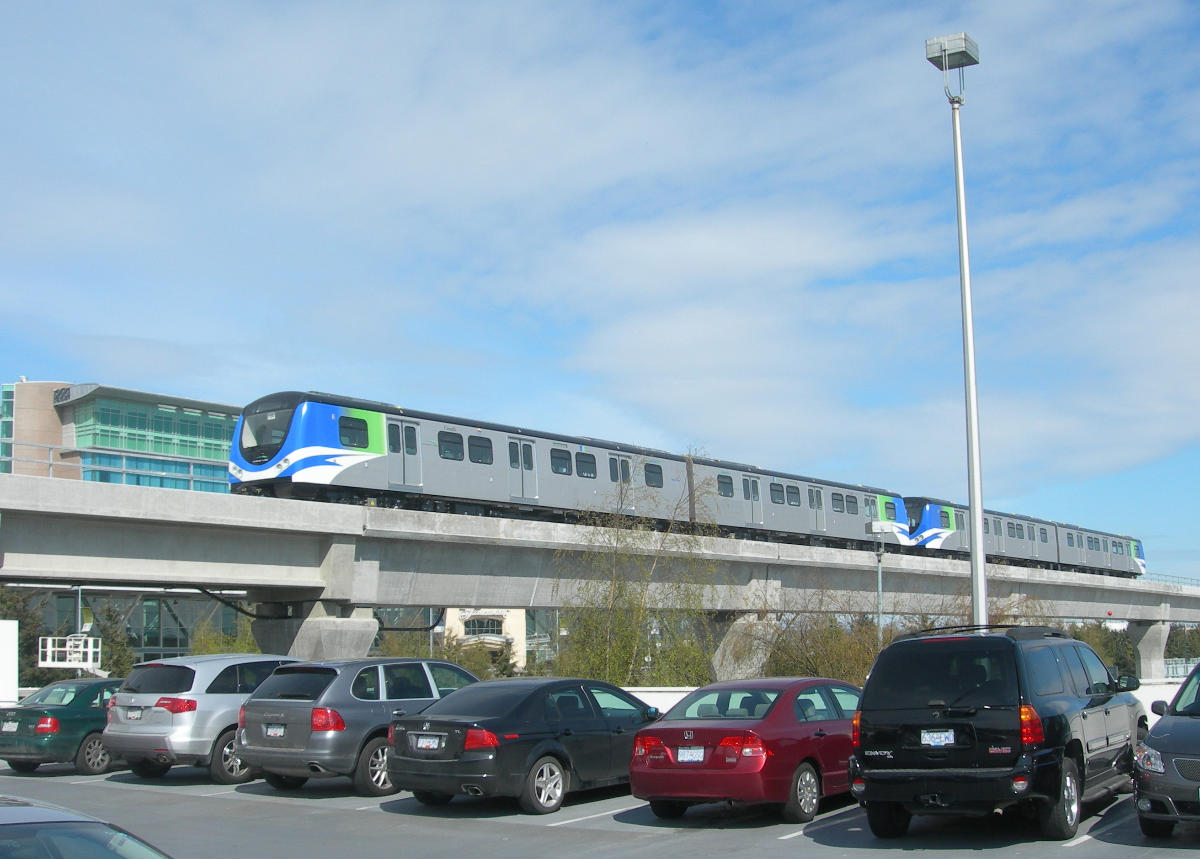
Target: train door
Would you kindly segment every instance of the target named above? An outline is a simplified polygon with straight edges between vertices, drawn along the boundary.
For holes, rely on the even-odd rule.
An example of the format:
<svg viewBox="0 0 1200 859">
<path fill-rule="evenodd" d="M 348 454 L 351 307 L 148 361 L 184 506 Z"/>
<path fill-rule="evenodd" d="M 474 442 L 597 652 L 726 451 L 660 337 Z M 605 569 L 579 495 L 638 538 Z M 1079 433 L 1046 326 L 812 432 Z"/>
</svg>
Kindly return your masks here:
<svg viewBox="0 0 1200 859">
<path fill-rule="evenodd" d="M 511 500 L 536 500 L 538 496 L 535 443 L 533 439 L 510 436 L 508 445 L 509 451 L 509 487 Z"/>
<path fill-rule="evenodd" d="M 811 485 L 807 487 L 809 506 L 813 514 L 813 526 L 815 531 L 822 532 L 826 530 L 826 518 L 823 500 L 823 491 L 821 487 Z"/>
<path fill-rule="evenodd" d="M 609 476 L 613 489 L 615 504 L 617 510 L 622 513 L 632 514 L 636 512 L 632 490 L 632 481 L 633 471 L 631 457 L 623 455 L 610 455 L 608 460 L 609 464 Z"/>
<path fill-rule="evenodd" d="M 763 512 L 759 478 L 754 477 L 743 477 L 742 482 L 745 514 L 747 524 L 758 525 L 763 525 Z"/>
<path fill-rule="evenodd" d="M 390 488 L 407 487 L 418 487 L 422 485 L 420 450 L 419 425 L 413 422 L 393 419 L 389 418 L 387 427 L 388 443 L 388 479 Z"/>
</svg>

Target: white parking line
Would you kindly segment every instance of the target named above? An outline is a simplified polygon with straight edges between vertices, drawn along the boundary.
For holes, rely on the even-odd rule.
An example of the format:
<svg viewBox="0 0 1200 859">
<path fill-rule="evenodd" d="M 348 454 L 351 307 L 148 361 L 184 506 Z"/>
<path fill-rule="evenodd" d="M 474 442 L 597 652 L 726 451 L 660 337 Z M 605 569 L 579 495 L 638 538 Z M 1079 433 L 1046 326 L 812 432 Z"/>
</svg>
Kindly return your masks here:
<svg viewBox="0 0 1200 859">
<path fill-rule="evenodd" d="M 236 788 L 230 788 L 225 790 L 209 793 L 199 794 L 203 797 L 208 797 L 224 795 L 232 793 L 237 793 Z"/>
<path fill-rule="evenodd" d="M 1122 815 L 1098 827 L 1092 827 L 1089 831 L 1062 845 L 1064 847 L 1074 847 L 1126 821 L 1127 816 Z"/>
<path fill-rule="evenodd" d="M 549 827 L 555 827 L 596 818 L 604 817 L 613 815 L 638 808 L 644 807 L 645 803 L 639 803 L 639 804 L 618 809 L 599 813 L 583 817 L 566 820 L 557 821 L 546 825 Z"/>
<path fill-rule="evenodd" d="M 844 822 L 844 818 L 852 816 L 858 813 L 859 809 L 854 808 L 839 813 L 820 822 L 805 826 L 795 831 L 785 835 L 779 836 L 777 840 L 787 840 L 821 830 L 830 826 Z"/>
</svg>

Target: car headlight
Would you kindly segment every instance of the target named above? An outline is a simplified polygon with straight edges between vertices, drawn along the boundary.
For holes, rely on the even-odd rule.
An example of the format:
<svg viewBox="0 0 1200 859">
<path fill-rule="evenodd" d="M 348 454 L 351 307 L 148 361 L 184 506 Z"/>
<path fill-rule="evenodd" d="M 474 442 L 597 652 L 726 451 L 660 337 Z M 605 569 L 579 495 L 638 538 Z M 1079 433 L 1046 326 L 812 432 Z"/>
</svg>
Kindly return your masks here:
<svg viewBox="0 0 1200 859">
<path fill-rule="evenodd" d="M 1160 773 L 1164 773 L 1165 769 L 1161 754 L 1155 749 L 1142 742 L 1137 745 L 1135 752 L 1135 765 L 1139 768 L 1148 772 Z"/>
</svg>

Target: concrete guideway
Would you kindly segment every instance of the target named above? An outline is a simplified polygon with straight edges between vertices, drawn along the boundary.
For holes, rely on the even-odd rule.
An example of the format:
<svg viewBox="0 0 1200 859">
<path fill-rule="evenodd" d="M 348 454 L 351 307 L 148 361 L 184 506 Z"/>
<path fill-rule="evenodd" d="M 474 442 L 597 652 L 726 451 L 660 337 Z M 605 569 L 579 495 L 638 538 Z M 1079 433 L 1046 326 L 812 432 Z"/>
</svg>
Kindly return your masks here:
<svg viewBox="0 0 1200 859">
<path fill-rule="evenodd" d="M 0 578 L 44 582 L 245 589 L 265 617 L 255 623 L 258 640 L 310 657 L 365 651 L 377 628 L 371 611 L 377 606 L 559 607 L 569 600 L 588 573 L 580 554 L 601 542 L 595 528 L 546 522 L 408 511 L 6 475 L 0 477 Z M 702 557 L 715 564 L 715 583 L 706 590 L 706 607 L 727 612 L 840 610 L 861 603 L 864 611 L 874 611 L 875 552 L 723 538 L 698 538 L 673 555 Z M 1200 587 L 993 564 L 988 566 L 989 594 L 996 600 L 1030 599 L 1044 616 L 1063 619 L 1106 618 L 1129 621 L 1148 676 L 1154 676 L 1170 622 L 1200 622 Z M 886 615 L 943 609 L 969 593 L 968 561 L 913 554 L 885 554 L 883 563 Z"/>
</svg>

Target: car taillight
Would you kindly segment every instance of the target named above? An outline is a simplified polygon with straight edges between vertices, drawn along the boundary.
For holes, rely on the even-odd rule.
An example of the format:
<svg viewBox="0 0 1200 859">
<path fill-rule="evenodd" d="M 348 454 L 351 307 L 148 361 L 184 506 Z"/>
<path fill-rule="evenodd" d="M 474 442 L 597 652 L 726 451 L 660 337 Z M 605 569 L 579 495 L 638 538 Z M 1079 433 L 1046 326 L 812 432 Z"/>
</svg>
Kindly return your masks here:
<svg viewBox="0 0 1200 859">
<path fill-rule="evenodd" d="M 633 753 L 634 756 L 644 756 L 663 751 L 665 747 L 663 740 L 659 737 L 654 735 L 640 735 L 635 738 Z"/>
<path fill-rule="evenodd" d="M 395 743 L 395 729 L 393 724 L 389 723 L 387 733 L 387 744 L 394 747 Z"/>
<path fill-rule="evenodd" d="M 724 748 L 727 753 L 731 751 L 744 757 L 766 757 L 769 753 L 762 740 L 757 734 L 748 731 L 741 735 L 732 735 L 724 737 L 718 745 L 718 749 Z"/>
<path fill-rule="evenodd" d="M 171 697 L 162 697 L 156 701 L 154 706 L 165 709 L 173 714 L 177 714 L 196 711 L 198 705 L 197 700 Z"/>
<path fill-rule="evenodd" d="M 239 707 L 238 722 L 238 728 L 243 729 L 246 727 L 246 715 L 245 717 L 246 709 L 244 704 Z"/>
<path fill-rule="evenodd" d="M 311 731 L 341 731 L 347 729 L 344 721 L 338 712 L 331 708 L 313 708 L 311 712 L 310 727 Z"/>
<path fill-rule="evenodd" d="M 500 744 L 499 738 L 492 732 L 486 729 L 470 728 L 467 732 L 464 742 L 463 749 L 468 750 L 481 748 L 498 747 Z"/>
<path fill-rule="evenodd" d="M 41 717 L 36 724 L 35 729 L 35 734 L 53 734 L 59 732 L 59 722 L 57 718 L 53 717 Z"/>
<path fill-rule="evenodd" d="M 1026 747 L 1036 746 L 1044 742 L 1045 737 L 1042 721 L 1033 707 L 1029 705 L 1021 705 L 1019 712 L 1022 744 Z"/>
<path fill-rule="evenodd" d="M 861 711 L 856 711 L 852 719 L 851 730 L 851 744 L 853 749 L 859 749 L 861 745 Z"/>
</svg>

